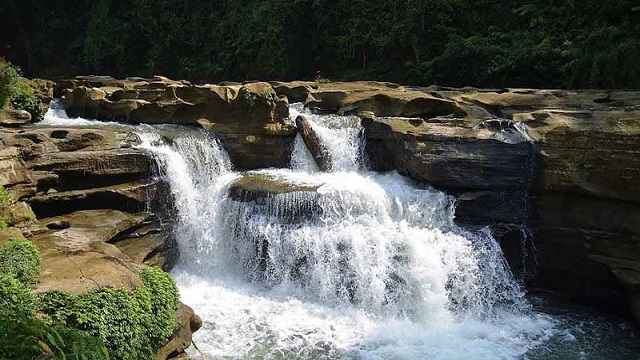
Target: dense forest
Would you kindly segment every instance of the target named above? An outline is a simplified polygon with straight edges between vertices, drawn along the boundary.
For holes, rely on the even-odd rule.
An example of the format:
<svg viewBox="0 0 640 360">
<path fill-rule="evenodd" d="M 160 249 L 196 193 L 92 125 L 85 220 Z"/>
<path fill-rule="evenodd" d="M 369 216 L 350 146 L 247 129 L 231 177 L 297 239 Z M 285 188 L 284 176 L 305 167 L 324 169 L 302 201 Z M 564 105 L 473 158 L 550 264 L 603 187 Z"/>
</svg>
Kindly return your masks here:
<svg viewBox="0 0 640 360">
<path fill-rule="evenodd" d="M 640 3 L 636 0 L 237 0 L 204 1 L 200 0 L 2 0 L 0 8 L 3 29 L 0 35 L 0 55 L 21 67 L 27 76 L 54 78 L 83 74 L 104 74 L 118 77 L 160 75 L 197 81 L 299 79 L 328 78 L 332 80 L 370 79 L 420 85 L 434 84 L 454 86 L 515 86 L 581 88 L 640 88 Z"/>
</svg>

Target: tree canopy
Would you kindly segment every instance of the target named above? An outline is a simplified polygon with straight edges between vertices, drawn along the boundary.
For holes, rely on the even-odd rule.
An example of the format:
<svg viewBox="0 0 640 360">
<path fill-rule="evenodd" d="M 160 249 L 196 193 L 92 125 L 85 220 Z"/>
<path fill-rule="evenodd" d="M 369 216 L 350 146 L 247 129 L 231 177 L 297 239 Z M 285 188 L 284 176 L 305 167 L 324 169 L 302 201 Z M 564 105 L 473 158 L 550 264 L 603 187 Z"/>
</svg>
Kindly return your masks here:
<svg viewBox="0 0 640 360">
<path fill-rule="evenodd" d="M 20 66 L 27 75 L 50 78 L 87 74 L 111 75 L 115 77 L 161 75 L 200 82 L 290 79 L 311 79 L 320 76 L 334 80 L 369 79 L 419 85 L 478 86 L 504 87 L 513 86 L 578 88 L 640 88 L 640 8 L 635 0 L 268 0 L 107 0 L 85 1 L 57 0 L 4 0 L 0 6 L 0 16 L 5 28 L 0 35 L 0 54 Z"/>
</svg>

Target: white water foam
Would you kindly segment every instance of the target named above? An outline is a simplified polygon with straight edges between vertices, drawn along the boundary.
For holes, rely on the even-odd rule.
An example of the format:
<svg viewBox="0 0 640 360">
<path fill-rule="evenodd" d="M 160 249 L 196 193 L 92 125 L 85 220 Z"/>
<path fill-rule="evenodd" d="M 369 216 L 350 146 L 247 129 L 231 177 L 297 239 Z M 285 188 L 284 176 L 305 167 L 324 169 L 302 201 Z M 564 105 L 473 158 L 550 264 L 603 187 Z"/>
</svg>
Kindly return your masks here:
<svg viewBox="0 0 640 360">
<path fill-rule="evenodd" d="M 483 359 L 636 359 L 640 346 L 630 324 L 577 308 L 566 309 L 535 299 L 535 307 L 554 317 L 530 310 L 505 266 L 499 248 L 488 232 L 469 234 L 453 226 L 450 197 L 427 187 L 420 187 L 395 174 L 380 175 L 349 166 L 321 174 L 300 138 L 292 158 L 293 171 L 285 169 L 257 171 L 255 175 L 276 178 L 288 183 L 318 187 L 318 196 L 303 192 L 283 194 L 247 203 L 230 200 L 227 193 L 230 184 L 243 175 L 232 171 L 227 155 L 213 136 L 199 130 L 173 125 L 129 125 L 78 118 L 70 119 L 54 101 L 43 121 L 34 126 L 90 127 L 135 130 L 143 141 L 140 147 L 152 152 L 158 160 L 160 175 L 168 179 L 178 213 L 175 229 L 181 254 L 178 266 L 173 272 L 180 288 L 182 301 L 192 306 L 205 322 L 193 339 L 201 350 L 189 349 L 193 358 L 219 359 Z M 356 154 L 360 149 L 348 132 L 339 133 L 335 124 L 350 124 L 348 118 L 315 116 L 313 127 L 325 126 L 328 133 Z M 412 281 L 399 282 L 403 296 L 385 298 L 379 282 L 400 277 L 384 276 L 390 270 Z M 265 250 L 275 256 L 263 258 L 262 263 L 256 261 L 256 248 L 245 241 L 265 234 L 273 245 Z M 287 270 L 298 253 L 308 254 L 312 260 L 293 265 L 310 269 L 306 276 L 294 276 Z M 228 225 L 246 232 L 246 238 L 223 227 Z M 302 109 L 301 105 L 292 104 L 292 118 Z M 344 281 L 319 281 L 324 277 L 339 279 Z M 327 291 L 345 286 L 345 292 Z M 389 244 L 406 244 L 405 250 Z M 389 266 L 389 259 L 403 263 Z M 330 262 L 337 257 L 350 261 Z M 237 215 L 253 214 L 248 218 Z"/>
<path fill-rule="evenodd" d="M 554 322 L 550 317 L 533 313 L 528 307 L 495 242 L 488 232 L 468 233 L 453 224 L 453 205 L 449 196 L 428 187 L 419 187 L 395 173 L 382 175 L 361 170 L 359 126 L 347 118 L 313 115 L 311 121 L 322 140 L 335 145 L 327 147 L 336 165 L 330 173 L 321 173 L 309 163 L 310 155 L 298 147 L 293 156 L 294 169 L 263 170 L 252 173 L 291 184 L 317 187 L 317 191 L 296 191 L 244 202 L 229 198 L 227 187 L 242 174 L 233 172 L 218 142 L 204 133 L 176 138 L 169 146 L 156 134 L 142 133 L 143 147 L 155 154 L 171 187 L 179 214 L 176 229 L 181 257 L 174 271 L 184 301 L 204 319 L 204 327 L 195 334 L 194 341 L 207 359 L 516 359 L 555 333 Z M 197 357 L 201 354 L 192 349 L 192 355 Z"/>
</svg>

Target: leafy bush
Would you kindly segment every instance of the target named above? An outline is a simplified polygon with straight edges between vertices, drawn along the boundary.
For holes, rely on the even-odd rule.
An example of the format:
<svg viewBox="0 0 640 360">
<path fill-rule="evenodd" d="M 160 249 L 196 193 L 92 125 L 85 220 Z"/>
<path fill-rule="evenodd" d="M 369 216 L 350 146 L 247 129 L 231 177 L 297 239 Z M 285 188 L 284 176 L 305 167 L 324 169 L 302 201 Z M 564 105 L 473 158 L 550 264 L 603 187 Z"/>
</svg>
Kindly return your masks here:
<svg viewBox="0 0 640 360">
<path fill-rule="evenodd" d="M 32 88 L 20 78 L 20 68 L 11 64 L 2 58 L 0 58 L 0 109 L 5 107 L 9 100 L 12 107 L 17 110 L 24 110 L 30 113 L 33 121 L 39 121 L 43 119 L 42 105 L 40 100 L 36 97 Z"/>
<path fill-rule="evenodd" d="M 0 274 L 0 319 L 5 318 L 14 319 L 20 316 L 27 316 L 33 313 L 35 302 L 34 296 L 26 286 L 10 275 L 4 274 Z"/>
<path fill-rule="evenodd" d="M 8 191 L 4 186 L 0 185 L 0 230 L 6 229 L 7 225 L 6 221 L 2 215 L 3 212 L 6 208 L 14 203 L 14 201 L 10 196 Z"/>
<path fill-rule="evenodd" d="M 4 59 L 0 57 L 0 109 L 2 109 L 13 96 L 17 92 L 20 85 L 20 69 L 17 67 L 11 64 Z"/>
<path fill-rule="evenodd" d="M 111 359 L 152 359 L 156 350 L 164 343 L 173 332 L 175 325 L 175 314 L 178 304 L 178 292 L 174 281 L 170 275 L 157 268 L 147 268 L 140 273 L 145 285 L 129 293 L 122 289 L 103 288 L 77 296 L 57 291 L 42 293 L 38 299 L 38 310 L 53 320 L 70 327 L 84 331 L 103 340 Z"/>
<path fill-rule="evenodd" d="M 22 316 L 14 319 L 0 318 L 0 345 L 2 359 L 40 359 L 44 358 L 78 360 L 87 360 L 91 359 L 104 360 L 109 358 L 106 348 L 101 340 L 80 331 L 58 324 L 51 325 L 37 318 Z"/>
<path fill-rule="evenodd" d="M 0 251 L 0 273 L 11 276 L 26 286 L 35 284 L 41 271 L 41 258 L 38 249 L 32 242 L 24 240 L 9 240 Z"/>
<path fill-rule="evenodd" d="M 43 116 L 42 107 L 41 101 L 35 96 L 33 90 L 29 87 L 27 85 L 21 84 L 16 92 L 11 99 L 11 104 L 14 109 L 20 110 L 24 110 L 30 113 L 32 118 L 32 122 L 36 122 L 42 120 Z"/>
<path fill-rule="evenodd" d="M 178 290 L 174 279 L 167 273 L 156 267 L 149 267 L 140 272 L 146 288 L 149 290 L 151 298 L 151 309 L 152 313 L 151 322 L 152 326 L 148 330 L 149 336 L 151 340 L 151 344 L 155 347 L 162 345 L 173 333 L 175 326 L 175 313 L 179 305 L 178 298 Z"/>
</svg>

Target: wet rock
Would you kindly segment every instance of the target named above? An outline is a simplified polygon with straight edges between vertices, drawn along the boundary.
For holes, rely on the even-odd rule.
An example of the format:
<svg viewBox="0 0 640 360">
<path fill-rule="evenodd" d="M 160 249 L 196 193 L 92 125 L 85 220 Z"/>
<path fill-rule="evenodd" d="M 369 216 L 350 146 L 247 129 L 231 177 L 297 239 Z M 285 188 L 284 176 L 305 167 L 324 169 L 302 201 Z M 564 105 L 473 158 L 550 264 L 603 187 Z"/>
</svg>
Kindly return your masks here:
<svg viewBox="0 0 640 360">
<path fill-rule="evenodd" d="M 405 119 L 370 118 L 363 121 L 367 141 L 366 152 L 373 167 L 379 170 L 396 170 L 417 180 L 427 182 L 459 197 L 456 218 L 459 224 L 514 229 L 529 228 L 537 252 L 520 244 L 502 244 L 503 248 L 522 251 L 508 251 L 510 264 L 519 263 L 521 258 L 534 254 L 537 276 L 528 279 L 530 286 L 552 289 L 568 299 L 607 309 L 630 313 L 629 299 L 636 298 L 638 286 L 635 282 L 640 254 L 636 248 L 640 242 L 640 229 L 636 226 L 640 212 L 640 158 L 640 92 L 571 91 L 516 89 L 495 90 L 430 88 L 426 89 L 414 88 L 457 103 L 467 114 L 412 121 Z M 518 236 L 506 236 L 503 241 L 522 241 Z"/>
<path fill-rule="evenodd" d="M 192 336 L 202 325 L 202 319 L 187 305 L 181 303 L 176 313 L 176 329 L 166 345 L 165 345 L 156 352 L 155 360 L 176 359 L 181 357 L 186 349 L 191 346 Z"/>
<path fill-rule="evenodd" d="M 330 155 L 329 154 L 324 147 L 308 119 L 304 115 L 300 115 L 295 119 L 298 130 L 307 148 L 313 157 L 320 170 L 325 171 L 329 171 L 331 167 Z"/>
<path fill-rule="evenodd" d="M 232 183 L 228 190 L 229 197 L 234 200 L 244 202 L 253 201 L 278 195 L 292 193 L 314 193 L 318 189 L 320 185 L 299 184 L 271 175 L 256 173 L 247 173 Z"/>
</svg>

